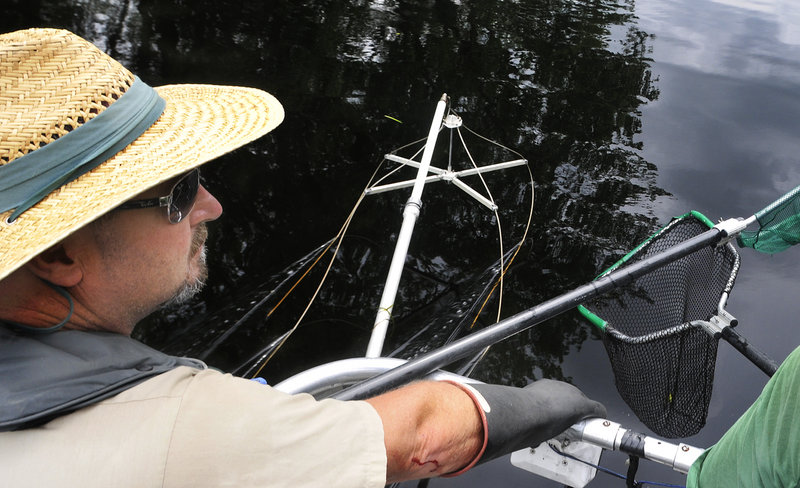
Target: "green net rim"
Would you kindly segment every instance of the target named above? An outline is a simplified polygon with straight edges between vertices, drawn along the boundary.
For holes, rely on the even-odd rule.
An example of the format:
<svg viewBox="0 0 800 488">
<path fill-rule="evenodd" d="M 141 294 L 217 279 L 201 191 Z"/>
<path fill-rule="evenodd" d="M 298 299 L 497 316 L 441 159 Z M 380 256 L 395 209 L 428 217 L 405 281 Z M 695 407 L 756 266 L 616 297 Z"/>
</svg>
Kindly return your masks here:
<svg viewBox="0 0 800 488">
<path fill-rule="evenodd" d="M 624 264 L 628 261 L 653 239 L 659 235 L 676 221 L 684 219 L 689 217 L 693 217 L 705 224 L 710 228 L 714 228 L 714 223 L 703 214 L 692 209 L 691 211 L 671 219 L 669 223 L 658 230 L 607 269 L 594 278 L 594 281 L 609 274 Z M 592 312 L 583 305 L 578 305 L 577 309 L 581 315 L 602 332 L 605 333 L 607 329 L 607 321 L 606 321 Z"/>
</svg>

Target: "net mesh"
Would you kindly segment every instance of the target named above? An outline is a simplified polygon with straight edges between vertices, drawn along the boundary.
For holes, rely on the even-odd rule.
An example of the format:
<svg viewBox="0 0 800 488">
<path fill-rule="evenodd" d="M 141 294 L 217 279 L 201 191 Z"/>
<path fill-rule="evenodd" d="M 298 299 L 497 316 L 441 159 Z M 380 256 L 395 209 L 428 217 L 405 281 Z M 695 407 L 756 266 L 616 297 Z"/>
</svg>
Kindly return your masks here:
<svg viewBox="0 0 800 488">
<path fill-rule="evenodd" d="M 712 390 L 718 340 L 694 321 L 706 321 L 716 313 L 723 293 L 730 293 L 739 265 L 738 253 L 729 245 L 704 248 L 645 275 L 631 284 L 588 303 L 580 311 L 604 331 L 603 339 L 611 363 L 619 393 L 638 418 L 658 435 L 673 438 L 694 435 L 704 426 Z M 700 214 L 693 212 L 677 218 L 603 274 L 641 260 L 709 230 L 711 223 Z"/>
<path fill-rule="evenodd" d="M 756 214 L 760 228 L 755 231 L 744 231 L 738 236 L 737 241 L 740 246 L 753 248 L 761 252 L 772 254 L 780 252 L 793 245 L 800 243 L 800 185 L 779 200 Z"/>
</svg>

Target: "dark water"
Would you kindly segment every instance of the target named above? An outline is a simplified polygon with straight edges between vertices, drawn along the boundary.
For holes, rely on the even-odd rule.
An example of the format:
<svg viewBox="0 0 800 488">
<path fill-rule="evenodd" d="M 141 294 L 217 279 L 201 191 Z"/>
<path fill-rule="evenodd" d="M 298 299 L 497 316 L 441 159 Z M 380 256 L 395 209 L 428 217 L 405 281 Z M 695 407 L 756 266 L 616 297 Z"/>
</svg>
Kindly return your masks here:
<svg viewBox="0 0 800 488">
<path fill-rule="evenodd" d="M 425 136 L 437 100 L 444 92 L 469 128 L 514 149 L 529 159 L 535 183 L 535 207 L 530 230 L 505 280 L 502 314 L 507 317 L 586 282 L 672 216 L 694 208 L 713 218 L 748 216 L 800 182 L 798 126 L 800 103 L 800 37 L 796 30 L 800 7 L 776 0 L 745 4 L 738 1 L 392 1 L 52 1 L 6 2 L 0 10 L 2 31 L 34 26 L 64 26 L 94 41 L 152 85 L 186 82 L 250 85 L 268 90 L 283 102 L 287 115 L 283 126 L 263 139 L 208 166 L 204 174 L 227 213 L 212 229 L 209 287 L 196 302 L 150 319 L 136 333 L 148 343 L 174 353 L 195 355 L 222 369 L 236 370 L 296 322 L 322 273 L 312 273 L 284 305 L 267 318 L 277 298 L 262 301 L 300 258 L 336 234 L 385 152 Z M 386 350 L 406 358 L 442 345 L 463 329 L 463 314 L 481 295 L 486 275 L 500 256 L 495 216 L 443 183 L 427 186 Z M 369 197 L 358 210 L 328 280 L 298 330 L 261 373 L 272 382 L 329 360 L 363 355 L 408 191 Z M 473 373 L 482 380 L 521 385 L 540 377 L 566 378 L 608 406 L 611 418 L 628 427 L 646 430 L 619 398 L 600 338 L 576 313 L 568 313 L 493 347 Z M 728 306 L 741 322 L 740 331 L 777 360 L 782 360 L 800 340 L 794 328 L 800 286 L 796 277 L 797 249 L 770 257 L 742 250 L 743 267 Z M 707 428 L 685 442 L 703 447 L 712 444 L 756 397 L 766 377 L 723 343 L 718 356 L 715 387 Z M 486 177 L 498 205 L 506 250 L 523 236 L 531 194 L 524 169 Z M 431 481 L 430 486 L 558 486 L 497 460 L 458 479 Z M 643 462 L 639 477 L 683 484 L 685 477 Z M 467 142 L 477 157 L 488 163 L 508 155 L 475 138 Z M 499 302 L 494 297 L 475 327 L 491 324 Z M 624 456 L 605 454 L 603 464 L 624 473 Z M 600 473 L 591 486 L 625 486 Z"/>
</svg>

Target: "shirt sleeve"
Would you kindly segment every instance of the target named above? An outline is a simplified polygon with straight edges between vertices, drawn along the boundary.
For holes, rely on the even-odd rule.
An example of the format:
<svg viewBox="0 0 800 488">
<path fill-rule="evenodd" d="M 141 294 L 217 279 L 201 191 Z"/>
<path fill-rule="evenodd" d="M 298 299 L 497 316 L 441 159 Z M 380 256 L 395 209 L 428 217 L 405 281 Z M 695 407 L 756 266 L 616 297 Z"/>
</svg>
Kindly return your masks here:
<svg viewBox="0 0 800 488">
<path fill-rule="evenodd" d="M 213 371 L 197 372 L 184 393 L 174 427 L 165 468 L 165 488 L 210 486 L 255 487 L 383 487 L 386 480 L 386 457 L 381 420 L 376 411 L 366 402 L 317 401 L 307 394 L 289 395 L 252 381 L 221 374 Z"/>
<path fill-rule="evenodd" d="M 722 437 L 719 442 L 707 450 L 691 467 L 687 481 L 687 488 L 736 487 L 797 487 L 800 482 L 800 421 L 800 365 L 800 347 L 790 354 L 753 404 Z"/>
</svg>

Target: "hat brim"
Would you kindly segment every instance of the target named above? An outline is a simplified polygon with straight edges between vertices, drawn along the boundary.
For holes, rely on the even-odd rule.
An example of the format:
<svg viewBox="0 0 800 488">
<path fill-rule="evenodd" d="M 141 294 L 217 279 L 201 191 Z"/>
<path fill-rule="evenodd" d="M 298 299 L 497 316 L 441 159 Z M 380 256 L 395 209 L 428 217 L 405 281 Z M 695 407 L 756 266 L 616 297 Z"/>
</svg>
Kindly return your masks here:
<svg viewBox="0 0 800 488">
<path fill-rule="evenodd" d="M 282 122 L 284 114 L 281 104 L 271 95 L 261 90 L 243 87 L 183 84 L 156 87 L 158 94 L 166 100 L 166 107 L 159 119 L 144 133 L 122 151 L 90 172 L 56 190 L 11 223 L 6 221 L 10 211 L 0 219 L 0 279 L 4 278 L 35 256 L 130 198 L 162 182 L 231 151 L 269 132 Z"/>
</svg>

